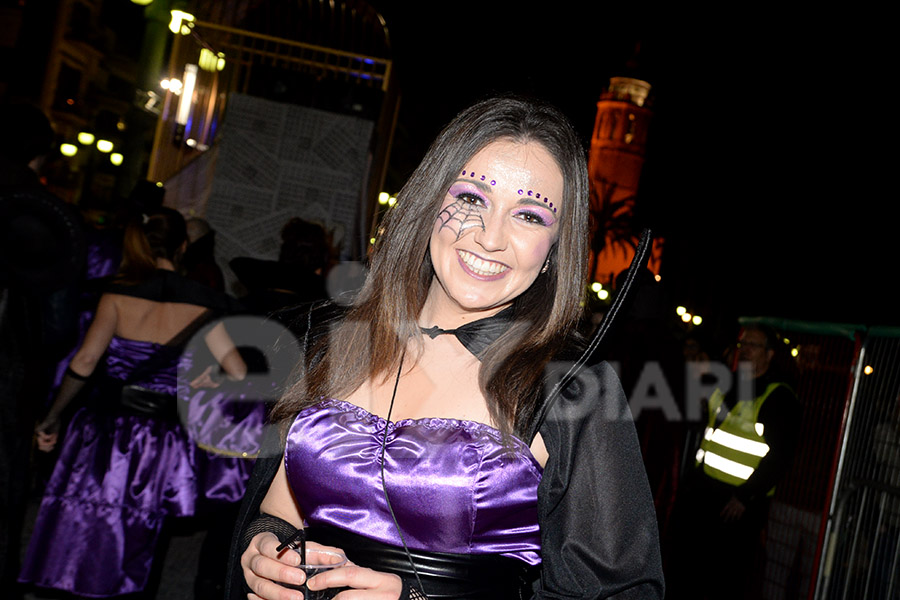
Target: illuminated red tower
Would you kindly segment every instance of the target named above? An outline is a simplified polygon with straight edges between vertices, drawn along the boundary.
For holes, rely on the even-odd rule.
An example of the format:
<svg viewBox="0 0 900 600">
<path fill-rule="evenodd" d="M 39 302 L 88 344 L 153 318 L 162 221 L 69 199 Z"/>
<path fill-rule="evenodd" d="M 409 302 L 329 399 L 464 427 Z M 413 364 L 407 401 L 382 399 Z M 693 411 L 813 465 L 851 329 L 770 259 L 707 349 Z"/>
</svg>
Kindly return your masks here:
<svg viewBox="0 0 900 600">
<path fill-rule="evenodd" d="M 592 279 L 605 285 L 613 283 L 617 275 L 628 267 L 633 256 L 639 232 L 633 223 L 633 211 L 644 161 L 649 127 L 651 119 L 651 85 L 643 80 L 626 77 L 613 77 L 597 104 L 597 113 L 590 147 L 589 168 L 591 182 L 592 242 Z M 658 274 L 663 240 L 655 239 L 649 266 L 652 271 Z"/>
</svg>

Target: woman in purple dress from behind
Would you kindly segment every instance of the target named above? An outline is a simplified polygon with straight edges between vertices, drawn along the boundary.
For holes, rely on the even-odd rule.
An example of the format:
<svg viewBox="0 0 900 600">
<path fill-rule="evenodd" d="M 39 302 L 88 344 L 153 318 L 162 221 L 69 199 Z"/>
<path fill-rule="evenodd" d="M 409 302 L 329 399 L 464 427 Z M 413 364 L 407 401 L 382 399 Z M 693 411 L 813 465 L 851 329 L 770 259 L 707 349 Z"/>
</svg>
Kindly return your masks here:
<svg viewBox="0 0 900 600">
<path fill-rule="evenodd" d="M 82 406 L 71 416 L 59 457 L 45 491 L 19 580 L 88 597 L 106 597 L 142 591 L 147 584 L 160 531 L 167 517 L 194 516 L 207 486 L 236 490 L 231 502 L 239 501 L 247 468 L 235 459 L 229 469 L 218 469 L 219 476 L 239 482 L 209 482 L 205 470 L 210 458 L 188 437 L 177 416 L 178 362 L 191 359 L 183 354 L 185 342 L 205 324 L 204 339 L 212 355 L 232 378 L 242 378 L 247 369 L 222 323 L 212 324 L 215 317 L 235 308 L 234 301 L 174 272 L 186 241 L 184 218 L 175 210 L 164 208 L 139 218 L 126 229 L 122 265 L 116 278 L 99 300 L 94 320 L 69 365 L 48 416 L 35 428 L 39 450 L 50 451 L 55 445 L 67 407 L 77 398 Z"/>
<path fill-rule="evenodd" d="M 299 600 L 305 577 L 291 543 L 305 538 L 307 549 L 324 545 L 344 551 L 351 563 L 308 579 L 308 591 L 342 587 L 338 600 L 417 598 L 662 598 L 663 587 L 655 512 L 627 404 L 615 374 L 606 362 L 593 363 L 562 385 L 560 395 L 544 394 L 581 352 L 576 331 L 587 281 L 588 231 L 588 181 L 584 150 L 569 122 L 556 109 L 535 101 L 504 97 L 483 101 L 462 112 L 437 138 L 389 211 L 372 256 L 367 281 L 347 313 L 320 322 L 318 308 L 299 319 L 307 353 L 298 378 L 276 405 L 271 416 L 278 426 L 265 448 L 274 457 L 258 460 L 244 500 L 233 555 L 234 572 L 229 598 Z"/>
</svg>

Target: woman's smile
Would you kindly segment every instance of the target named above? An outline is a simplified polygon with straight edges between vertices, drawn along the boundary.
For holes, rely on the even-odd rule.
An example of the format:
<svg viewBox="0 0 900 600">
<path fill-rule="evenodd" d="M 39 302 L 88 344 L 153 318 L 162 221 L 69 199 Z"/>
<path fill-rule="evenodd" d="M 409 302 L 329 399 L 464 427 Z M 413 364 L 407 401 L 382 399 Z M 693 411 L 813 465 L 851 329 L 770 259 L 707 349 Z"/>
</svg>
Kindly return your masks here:
<svg viewBox="0 0 900 600">
<path fill-rule="evenodd" d="M 509 268 L 508 266 L 501 263 L 484 259 L 473 253 L 461 249 L 456 251 L 464 269 L 478 279 L 487 280 L 495 280 L 504 277 Z"/>
</svg>

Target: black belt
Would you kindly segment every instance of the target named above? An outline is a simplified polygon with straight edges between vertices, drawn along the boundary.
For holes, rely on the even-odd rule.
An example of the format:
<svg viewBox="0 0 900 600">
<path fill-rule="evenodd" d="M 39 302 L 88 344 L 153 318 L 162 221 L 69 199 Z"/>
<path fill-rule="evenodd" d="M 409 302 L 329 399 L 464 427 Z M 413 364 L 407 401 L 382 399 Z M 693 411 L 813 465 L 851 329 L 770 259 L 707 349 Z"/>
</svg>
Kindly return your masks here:
<svg viewBox="0 0 900 600">
<path fill-rule="evenodd" d="M 103 412 L 117 416 L 124 415 L 150 417 L 155 419 L 176 422 L 178 418 L 176 396 L 170 393 L 159 392 L 133 384 L 125 385 L 114 380 L 107 380 L 100 383 L 98 408 Z"/>
<path fill-rule="evenodd" d="M 520 560 L 494 554 L 459 554 L 432 552 L 410 549 L 410 554 L 417 570 L 423 591 L 429 598 L 450 598 L 470 600 L 518 600 L 531 597 L 531 583 L 537 576 L 536 570 Z M 307 528 L 309 539 L 325 545 L 335 546 L 342 549 L 353 563 L 376 570 L 397 574 L 418 589 L 419 584 L 405 550 L 401 547 L 382 543 L 339 528 L 319 525 Z"/>
<path fill-rule="evenodd" d="M 174 394 L 159 392 L 135 385 L 127 385 L 122 388 L 120 399 L 120 408 L 128 414 L 171 420 L 177 417 L 175 398 Z"/>
</svg>

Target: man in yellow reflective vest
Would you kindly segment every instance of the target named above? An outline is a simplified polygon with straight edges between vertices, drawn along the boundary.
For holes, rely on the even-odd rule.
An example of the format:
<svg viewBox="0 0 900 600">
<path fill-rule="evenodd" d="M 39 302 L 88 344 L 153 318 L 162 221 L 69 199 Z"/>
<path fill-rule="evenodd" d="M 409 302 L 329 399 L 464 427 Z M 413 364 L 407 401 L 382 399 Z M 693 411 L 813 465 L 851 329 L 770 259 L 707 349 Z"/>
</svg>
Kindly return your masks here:
<svg viewBox="0 0 900 600">
<path fill-rule="evenodd" d="M 729 390 L 714 392 L 708 402 L 708 415 L 700 446 L 695 455 L 695 469 L 685 475 L 671 516 L 672 542 L 667 553 L 667 598 L 741 598 L 751 587 L 749 579 L 752 574 L 761 533 L 767 521 L 769 502 L 778 481 L 788 469 L 795 449 L 801 416 L 799 403 L 786 370 L 777 367 L 776 354 L 783 346 L 772 328 L 756 324 L 744 327 L 738 343 L 739 376 Z"/>
</svg>

